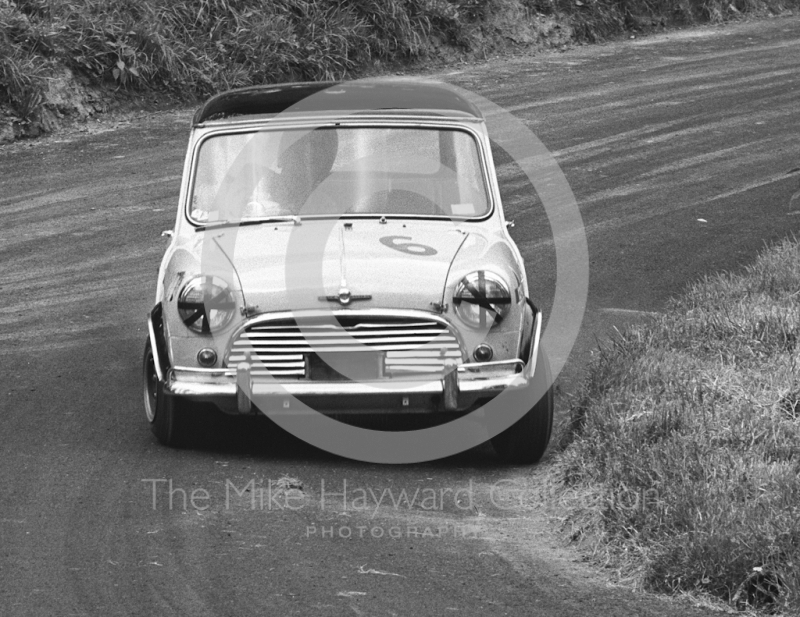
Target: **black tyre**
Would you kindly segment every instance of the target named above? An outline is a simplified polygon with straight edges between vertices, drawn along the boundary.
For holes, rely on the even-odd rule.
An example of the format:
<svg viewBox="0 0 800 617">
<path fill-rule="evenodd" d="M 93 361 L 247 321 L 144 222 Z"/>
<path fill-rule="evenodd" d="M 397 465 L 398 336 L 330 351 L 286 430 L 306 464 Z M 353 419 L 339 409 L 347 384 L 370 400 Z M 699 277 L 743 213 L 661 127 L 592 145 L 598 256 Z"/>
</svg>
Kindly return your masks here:
<svg viewBox="0 0 800 617">
<path fill-rule="evenodd" d="M 188 444 L 189 430 L 189 420 L 186 408 L 186 402 L 176 397 L 167 396 L 164 390 L 164 384 L 158 378 L 155 368 L 155 364 L 149 336 L 144 350 L 143 367 L 143 387 L 145 412 L 153 433 L 162 444 L 172 447 L 180 447 Z"/>
<path fill-rule="evenodd" d="M 546 354 L 540 347 L 533 382 L 524 392 L 520 393 L 524 398 L 518 403 L 523 404 L 526 398 L 529 402 L 540 393 L 544 392 L 525 415 L 513 425 L 491 439 L 491 444 L 502 462 L 516 464 L 533 464 L 539 461 L 545 453 L 551 437 L 554 411 L 554 403 L 551 372 Z M 512 399 L 512 404 L 518 404 Z"/>
</svg>

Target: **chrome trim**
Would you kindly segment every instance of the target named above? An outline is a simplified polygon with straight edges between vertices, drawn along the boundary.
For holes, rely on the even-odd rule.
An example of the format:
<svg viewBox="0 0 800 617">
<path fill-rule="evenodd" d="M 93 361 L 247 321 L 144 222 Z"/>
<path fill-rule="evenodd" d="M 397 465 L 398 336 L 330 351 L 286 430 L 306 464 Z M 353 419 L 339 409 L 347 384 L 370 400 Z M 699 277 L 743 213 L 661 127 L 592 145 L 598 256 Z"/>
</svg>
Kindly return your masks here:
<svg viewBox="0 0 800 617">
<path fill-rule="evenodd" d="M 522 372 L 526 380 L 532 380 L 535 373 L 538 356 L 538 352 L 540 344 L 542 321 L 542 314 L 539 310 L 536 315 L 534 325 L 534 339 L 531 345 L 528 361 L 525 366 Z"/>
<path fill-rule="evenodd" d="M 355 351 L 352 345 L 343 345 L 335 346 L 337 339 L 311 339 L 317 347 L 313 348 L 309 345 L 304 345 L 302 341 L 295 342 L 291 341 L 277 342 L 255 337 L 251 339 L 240 339 L 234 342 L 234 348 L 241 341 L 247 340 L 261 342 L 272 345 L 288 354 L 297 355 L 310 352 L 316 349 L 329 352 L 340 352 Z M 416 343 L 422 346 L 436 339 L 432 337 L 431 341 L 422 341 L 415 339 L 408 342 L 397 342 L 393 343 L 378 339 L 364 339 L 369 342 L 379 346 L 381 351 L 395 351 L 400 352 L 407 351 L 408 343 Z M 447 347 L 461 356 L 460 349 L 455 345 L 447 345 Z M 232 348 L 230 357 L 241 350 Z"/>
<path fill-rule="evenodd" d="M 446 385 L 441 373 L 435 373 L 430 378 L 377 380 L 373 382 L 316 382 L 303 380 L 281 381 L 273 379 L 267 374 L 254 375 L 265 379 L 256 381 L 252 372 L 246 384 L 239 381 L 245 377 L 233 369 L 208 371 L 204 375 L 208 379 L 195 381 L 191 377 L 203 375 L 199 369 L 176 367 L 169 371 L 167 389 L 174 394 L 198 398 L 215 396 L 235 397 L 239 391 L 238 383 L 242 383 L 242 390 L 249 390 L 252 396 L 292 396 L 315 395 L 323 396 L 350 395 L 364 395 L 441 394 L 445 392 Z M 509 387 L 523 387 L 529 380 L 518 372 L 501 375 L 492 372 L 482 375 L 476 371 L 466 372 L 464 364 L 449 373 L 456 375 L 455 390 L 460 393 L 476 393 L 495 394 Z M 390 389 L 381 386 L 392 385 Z"/>
<path fill-rule="evenodd" d="M 260 314 L 239 325 L 231 334 L 227 348 L 223 357 L 223 366 L 227 366 L 228 359 L 233 352 L 234 344 L 247 328 L 267 324 L 276 321 L 298 319 L 312 319 L 322 317 L 350 317 L 379 318 L 384 317 L 406 319 L 417 319 L 434 322 L 447 329 L 455 338 L 459 347 L 459 353 L 466 349 L 463 338 L 455 325 L 439 315 L 429 312 L 407 309 L 338 309 L 328 310 L 313 309 L 300 311 L 288 311 Z M 462 352 L 462 361 L 464 357 Z"/>
<path fill-rule="evenodd" d="M 309 112 L 293 113 L 284 111 L 277 114 L 259 114 L 248 116 L 237 116 L 212 120 L 207 120 L 192 127 L 196 129 L 203 129 L 207 130 L 231 128 L 240 128 L 263 129 L 265 123 L 272 125 L 286 125 L 292 128 L 309 124 L 315 126 L 327 121 L 332 126 L 339 124 L 361 124 L 365 121 L 387 121 L 404 123 L 422 127 L 431 123 L 460 125 L 466 123 L 481 125 L 485 123 L 485 119 L 466 114 L 462 115 L 458 114 L 449 115 L 443 112 L 439 115 L 423 114 L 414 114 L 412 110 L 406 110 L 393 114 L 386 114 L 377 109 L 372 113 L 361 110 L 354 114 L 345 110 L 334 113 L 316 112 Z"/>
<path fill-rule="evenodd" d="M 444 389 L 442 378 L 427 381 L 393 380 L 399 388 L 389 390 L 365 383 L 353 382 L 315 382 L 303 381 L 266 383 L 252 382 L 252 396 L 338 396 L 426 394 L 442 394 Z M 167 388 L 169 392 L 175 395 L 199 398 L 210 397 L 236 397 L 238 389 L 233 375 L 229 381 L 215 383 L 182 381 L 175 380 L 175 371 L 171 370 Z M 523 387 L 526 383 L 519 380 L 519 373 L 511 376 L 463 380 L 459 374 L 458 389 L 459 393 L 473 393 L 490 395 L 498 393 L 510 387 Z"/>
<path fill-rule="evenodd" d="M 526 386 L 535 373 L 541 337 L 542 318 L 541 313 L 537 313 L 534 324 L 534 335 L 527 364 L 518 359 L 475 363 L 462 363 L 450 372 L 455 378 L 436 373 L 430 378 L 404 379 L 400 378 L 377 380 L 373 382 L 316 382 L 304 380 L 282 381 L 275 380 L 268 372 L 253 372 L 249 366 L 238 369 L 206 369 L 191 367 L 174 367 L 169 370 L 165 386 L 172 394 L 196 398 L 227 397 L 238 398 L 240 393 L 250 399 L 257 397 L 304 396 L 332 396 L 442 394 L 447 396 L 446 408 L 452 407 L 452 397 L 454 393 L 495 395 L 508 388 L 518 388 Z M 513 373 L 497 374 L 501 369 L 514 369 Z M 254 376 L 262 379 L 254 380 Z"/>
<path fill-rule="evenodd" d="M 173 395 L 199 399 L 217 397 L 236 397 L 237 393 L 237 386 L 235 382 L 218 384 L 186 382 L 181 382 L 167 381 L 167 390 Z"/>
<path fill-rule="evenodd" d="M 443 400 L 445 411 L 454 411 L 458 409 L 458 402 L 459 388 L 458 373 L 455 364 L 448 364 L 442 380 Z"/>
<path fill-rule="evenodd" d="M 165 378 L 161 366 L 154 326 L 152 322 L 152 316 L 148 314 L 148 328 L 155 369 L 158 380 L 164 382 Z"/>
<path fill-rule="evenodd" d="M 338 295 L 318 296 L 319 301 L 338 302 L 344 306 L 349 304 L 354 301 L 372 300 L 372 295 L 368 294 L 352 294 L 346 289 L 344 288 L 339 290 Z"/>
<path fill-rule="evenodd" d="M 497 368 L 506 367 L 522 368 L 525 366 L 525 362 L 519 359 L 507 360 L 491 361 L 479 363 L 478 362 L 463 364 L 457 367 L 459 372 L 476 371 L 491 367 L 499 367 Z"/>
<path fill-rule="evenodd" d="M 203 368 L 175 366 L 172 370 L 182 373 L 190 373 L 203 374 L 214 377 L 226 377 L 236 375 L 236 369 Z"/>
<path fill-rule="evenodd" d="M 268 340 L 273 339 L 287 339 L 308 340 L 311 338 L 316 340 L 333 336 L 328 332 L 310 332 L 305 335 L 302 333 L 284 333 L 282 332 L 275 334 L 262 330 L 256 332 L 250 333 L 249 338 L 254 339 Z M 359 333 L 365 337 L 373 336 L 372 340 L 377 340 L 377 337 L 390 339 L 405 335 L 428 338 L 433 338 L 430 331 L 423 328 L 417 330 L 403 329 L 389 330 L 379 329 L 376 327 L 374 332 L 368 332 L 366 329 Z"/>
<path fill-rule="evenodd" d="M 236 373 L 237 387 L 236 386 L 237 404 L 237 408 L 240 414 L 249 414 L 252 409 L 252 380 L 250 376 L 250 364 L 247 362 L 243 362 L 238 365 Z"/>
</svg>

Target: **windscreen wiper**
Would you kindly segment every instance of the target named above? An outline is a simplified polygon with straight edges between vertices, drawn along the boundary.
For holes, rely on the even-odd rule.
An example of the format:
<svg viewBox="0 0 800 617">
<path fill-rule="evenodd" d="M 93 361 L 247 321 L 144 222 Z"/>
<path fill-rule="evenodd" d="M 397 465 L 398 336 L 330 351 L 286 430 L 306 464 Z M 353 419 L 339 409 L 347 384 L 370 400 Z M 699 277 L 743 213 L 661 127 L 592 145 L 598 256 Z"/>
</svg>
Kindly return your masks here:
<svg viewBox="0 0 800 617">
<path fill-rule="evenodd" d="M 267 223 L 284 222 L 291 222 L 295 225 L 301 225 L 301 217 L 294 215 L 274 217 L 267 218 L 240 220 L 242 221 L 223 221 L 213 222 L 195 227 L 195 231 L 203 231 L 231 227 L 237 227 L 251 225 L 255 225 Z"/>
</svg>

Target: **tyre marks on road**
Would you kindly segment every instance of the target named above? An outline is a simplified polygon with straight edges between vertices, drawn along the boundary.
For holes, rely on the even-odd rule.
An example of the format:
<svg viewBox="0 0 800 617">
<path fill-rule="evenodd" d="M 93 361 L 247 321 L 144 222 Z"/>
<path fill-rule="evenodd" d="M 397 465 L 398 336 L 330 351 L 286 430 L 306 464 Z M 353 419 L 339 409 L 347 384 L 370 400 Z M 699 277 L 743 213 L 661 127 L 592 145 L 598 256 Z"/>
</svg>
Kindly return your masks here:
<svg viewBox="0 0 800 617">
<path fill-rule="evenodd" d="M 544 90 L 539 99 L 516 102 L 528 87 L 523 77 L 532 73 L 519 61 L 521 79 L 501 84 L 495 99 L 530 122 L 545 143 L 562 144 L 552 152 L 570 181 L 590 236 L 740 196 L 759 188 L 774 186 L 778 202 L 796 190 L 796 179 L 786 171 L 800 163 L 800 145 L 796 138 L 796 128 L 800 123 L 800 54 L 795 53 L 800 42 L 793 37 L 765 43 L 763 39 L 745 47 L 735 45 L 718 31 L 707 35 L 712 47 L 704 52 L 675 53 L 687 49 L 686 42 L 659 37 L 640 44 L 641 48 L 618 48 L 621 62 L 617 67 L 588 53 L 572 75 L 564 74 L 561 87 Z M 513 162 L 498 166 L 504 189 L 504 200 L 515 209 L 531 200 L 524 198 L 531 189 Z M 521 241 L 523 250 L 552 245 L 551 238 L 529 237 Z M 631 55 L 642 70 L 631 73 Z"/>
<path fill-rule="evenodd" d="M 118 195 L 122 191 L 138 189 L 166 183 L 179 183 L 181 175 L 170 175 L 147 180 L 115 179 L 114 184 L 105 184 L 74 187 L 55 191 L 41 192 L 13 197 L 0 200 L 4 216 L 63 203 L 79 201 L 90 199 L 96 200 L 100 198 Z M 116 198 L 113 202 L 119 202 Z"/>
</svg>

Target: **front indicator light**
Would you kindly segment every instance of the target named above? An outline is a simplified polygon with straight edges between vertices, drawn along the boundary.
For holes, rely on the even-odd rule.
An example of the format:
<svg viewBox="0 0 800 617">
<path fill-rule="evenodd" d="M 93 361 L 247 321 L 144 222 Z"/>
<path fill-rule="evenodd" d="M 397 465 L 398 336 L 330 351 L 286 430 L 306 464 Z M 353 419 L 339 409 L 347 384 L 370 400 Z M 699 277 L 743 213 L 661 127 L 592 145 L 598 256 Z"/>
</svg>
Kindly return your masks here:
<svg viewBox="0 0 800 617">
<path fill-rule="evenodd" d="M 456 287 L 453 299 L 455 311 L 459 318 L 470 326 L 484 328 L 499 324 L 511 309 L 511 297 L 507 286 L 499 276 L 491 272 L 480 270 L 465 276 Z"/>
<path fill-rule="evenodd" d="M 197 360 L 199 365 L 203 367 L 208 368 L 212 367 L 216 364 L 217 360 L 217 353 L 212 349 L 208 348 L 204 348 L 199 351 L 197 355 Z"/>
<path fill-rule="evenodd" d="M 492 359 L 493 355 L 493 350 L 491 346 L 487 344 L 479 344 L 473 352 L 473 356 L 477 362 L 488 362 Z"/>
</svg>

